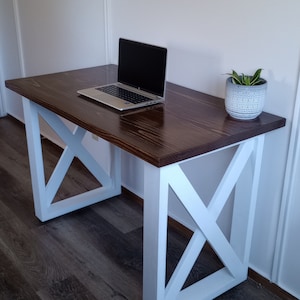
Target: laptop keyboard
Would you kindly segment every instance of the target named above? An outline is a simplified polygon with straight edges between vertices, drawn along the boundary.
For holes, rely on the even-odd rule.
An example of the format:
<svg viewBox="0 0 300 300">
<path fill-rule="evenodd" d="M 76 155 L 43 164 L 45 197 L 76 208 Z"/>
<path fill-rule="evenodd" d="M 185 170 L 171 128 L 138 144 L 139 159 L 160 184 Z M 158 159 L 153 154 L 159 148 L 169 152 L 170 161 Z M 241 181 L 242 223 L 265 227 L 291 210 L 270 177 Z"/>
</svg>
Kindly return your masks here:
<svg viewBox="0 0 300 300">
<path fill-rule="evenodd" d="M 148 101 L 149 101 L 153 100 L 149 98 L 131 91 L 129 91 L 120 87 L 113 85 L 108 85 L 110 86 L 106 86 L 98 88 L 97 87 L 98 90 L 111 95 L 119 98 L 132 103 L 136 104 Z"/>
</svg>

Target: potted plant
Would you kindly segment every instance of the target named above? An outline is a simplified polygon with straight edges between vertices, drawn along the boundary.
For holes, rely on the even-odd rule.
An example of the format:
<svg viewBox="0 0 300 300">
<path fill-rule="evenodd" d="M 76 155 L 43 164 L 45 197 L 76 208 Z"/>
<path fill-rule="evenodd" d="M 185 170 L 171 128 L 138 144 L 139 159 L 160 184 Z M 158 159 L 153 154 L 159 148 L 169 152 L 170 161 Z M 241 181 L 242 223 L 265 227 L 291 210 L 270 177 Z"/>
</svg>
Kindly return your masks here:
<svg viewBox="0 0 300 300">
<path fill-rule="evenodd" d="M 267 85 L 267 81 L 261 77 L 261 73 L 262 69 L 257 69 L 253 75 L 249 75 L 239 74 L 233 70 L 232 73 L 226 73 L 230 76 L 226 81 L 225 109 L 232 118 L 243 120 L 250 120 L 254 119 L 260 115 L 263 109 L 264 104 L 266 95 Z"/>
</svg>

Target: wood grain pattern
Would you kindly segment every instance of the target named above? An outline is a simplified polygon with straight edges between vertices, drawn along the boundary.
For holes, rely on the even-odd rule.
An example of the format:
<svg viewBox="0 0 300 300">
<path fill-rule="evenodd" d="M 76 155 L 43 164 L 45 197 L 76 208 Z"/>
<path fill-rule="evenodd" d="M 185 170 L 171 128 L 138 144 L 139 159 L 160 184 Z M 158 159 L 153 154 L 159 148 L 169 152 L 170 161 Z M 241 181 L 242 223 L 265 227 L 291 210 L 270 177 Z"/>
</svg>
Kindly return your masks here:
<svg viewBox="0 0 300 300">
<path fill-rule="evenodd" d="M 34 215 L 25 133 L 23 125 L 10 117 L 0 119 L 0 282 L 0 300 L 38 300 L 94 299 L 101 300 L 138 300 L 142 299 L 142 233 L 143 207 L 126 193 L 103 202 L 80 210 L 44 223 L 40 222 Z M 281 299 L 250 279 L 217 299 L 256 299 Z M 175 266 L 190 236 L 170 226 L 168 236 L 167 281 Z M 63 196 L 70 189 L 85 191 L 93 182 L 93 177 L 82 169 L 80 162 L 76 161 L 71 165 L 67 178 L 59 191 Z M 186 286 L 219 268 L 221 264 L 210 247 L 206 245 L 191 273 Z M 53 161 L 59 157 L 62 150 L 45 140 L 43 145 L 46 173 L 51 171 Z"/>
<path fill-rule="evenodd" d="M 5 81 L 6 87 L 62 116 L 80 126 L 144 160 L 158 167 L 176 162 L 223 147 L 228 145 L 284 126 L 286 119 L 263 112 L 257 119 L 250 121 L 239 121 L 229 118 L 225 111 L 223 99 L 211 96 L 167 82 L 166 100 L 163 105 L 152 106 L 148 109 L 137 110 L 138 113 L 128 112 L 121 113 L 81 96 L 76 93 L 76 90 L 108 83 L 115 82 L 117 77 L 117 67 L 113 65 L 104 66 L 32 77 Z"/>
</svg>

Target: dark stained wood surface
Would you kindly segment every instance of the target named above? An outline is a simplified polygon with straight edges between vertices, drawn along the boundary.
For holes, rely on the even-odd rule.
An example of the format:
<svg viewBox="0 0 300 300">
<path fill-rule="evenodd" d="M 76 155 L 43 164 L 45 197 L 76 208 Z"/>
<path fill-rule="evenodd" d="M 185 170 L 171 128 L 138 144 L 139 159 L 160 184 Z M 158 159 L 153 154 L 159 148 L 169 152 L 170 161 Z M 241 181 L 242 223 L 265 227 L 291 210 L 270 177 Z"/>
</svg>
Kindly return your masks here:
<svg viewBox="0 0 300 300">
<path fill-rule="evenodd" d="M 55 300 L 89 300 L 138 300 L 142 299 L 142 251 L 143 213 L 142 206 L 134 200 L 130 194 L 126 193 L 86 208 L 43 223 L 34 216 L 32 193 L 24 125 L 10 117 L 0 118 L 0 286 L 0 300 L 36 300 L 40 299 Z M 57 196 L 63 196 L 71 190 L 75 192 L 83 192 L 98 184 L 77 159 L 72 164 Z M 249 279 L 216 299 L 221 300 L 236 300 L 245 299 L 249 300 L 266 299 L 280 300 L 281 299 L 253 280 Z M 167 280 L 174 268 L 190 236 L 169 225 L 168 241 Z M 210 247 L 206 246 L 203 250 L 187 281 L 187 285 L 223 266 Z M 62 150 L 44 138 L 42 142 L 46 177 L 53 171 L 53 162 L 58 160 Z M 286 294 L 282 299 L 295 299 Z"/>
<path fill-rule="evenodd" d="M 127 151 L 144 160 L 158 167 L 176 162 L 223 147 L 284 126 L 286 119 L 263 112 L 257 119 L 250 121 L 239 121 L 229 118 L 225 111 L 223 99 L 218 98 L 176 85 L 171 83 L 167 83 L 166 100 L 164 104 L 150 107 L 146 109 L 121 113 L 86 98 L 79 96 L 76 92 L 80 89 L 115 82 L 117 77 L 117 68 L 114 64 L 106 66 L 97 67 L 6 81 L 6 87 L 62 116 L 67 119 Z"/>
</svg>

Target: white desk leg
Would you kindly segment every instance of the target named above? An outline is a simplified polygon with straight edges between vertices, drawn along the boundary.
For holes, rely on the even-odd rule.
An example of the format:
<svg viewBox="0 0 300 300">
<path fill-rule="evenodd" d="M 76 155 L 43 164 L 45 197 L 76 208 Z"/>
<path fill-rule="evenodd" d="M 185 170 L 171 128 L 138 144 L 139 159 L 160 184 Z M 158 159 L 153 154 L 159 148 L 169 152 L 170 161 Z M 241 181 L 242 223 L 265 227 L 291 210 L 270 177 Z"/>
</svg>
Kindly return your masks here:
<svg viewBox="0 0 300 300">
<path fill-rule="evenodd" d="M 252 157 L 240 178 L 236 186 L 235 193 L 235 197 L 232 220 L 230 242 L 235 251 L 245 266 L 245 271 L 247 272 L 248 268 L 251 246 L 253 226 L 255 217 L 255 213 L 258 190 L 264 141 L 264 134 L 255 138 L 255 145 Z M 247 276 L 246 272 L 245 276 Z"/>
<path fill-rule="evenodd" d="M 206 206 L 181 167 L 181 163 L 176 163 L 159 169 L 145 163 L 144 206 L 144 255 L 143 292 L 144 300 L 175 300 L 212 299 L 245 280 L 247 276 L 250 249 L 261 162 L 264 137 L 263 135 L 232 146 L 238 146 L 236 151 L 221 180 L 208 206 Z M 165 285 L 168 203 L 169 189 L 172 189 L 195 223 L 197 227 L 166 287 Z M 223 263 L 224 267 L 181 291 L 183 285 L 206 240 L 210 244 Z M 224 235 L 217 222 L 219 216 L 234 189 L 235 195 L 231 232 L 229 241 Z M 200 158 L 200 156 L 190 159 L 192 160 Z"/>
<path fill-rule="evenodd" d="M 144 165 L 144 228 L 143 259 L 143 300 L 160 300 L 164 299 L 165 289 L 166 263 L 167 230 L 168 208 L 168 185 L 166 181 L 164 181 L 165 177 L 162 174 L 167 167 L 160 169 L 153 166 L 145 162 Z"/>
<path fill-rule="evenodd" d="M 26 99 L 23 99 L 27 141 L 28 146 L 35 210 L 36 216 L 42 221 L 48 220 L 117 195 L 121 193 L 121 166 L 120 149 L 110 144 L 111 151 L 110 156 L 111 162 L 110 169 L 107 173 L 91 155 L 81 143 L 86 131 L 78 126 L 72 133 L 58 116 L 50 111 Z M 74 157 L 78 157 L 81 161 L 100 183 L 100 187 L 72 197 L 55 202 L 53 200 Z M 39 115 L 43 118 L 65 143 L 66 146 L 47 184 L 45 183 L 44 168 L 39 123 Z"/>
<path fill-rule="evenodd" d="M 33 193 L 35 213 L 42 221 L 46 213 L 46 209 L 40 200 L 45 193 L 45 179 L 43 158 L 42 153 L 40 132 L 39 121 L 39 117 L 37 107 L 33 105 L 29 100 L 23 98 L 23 105 L 26 130 L 27 143 L 30 165 L 31 177 Z"/>
</svg>

